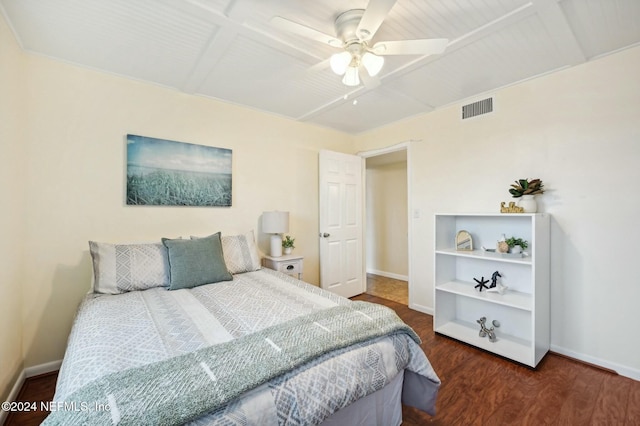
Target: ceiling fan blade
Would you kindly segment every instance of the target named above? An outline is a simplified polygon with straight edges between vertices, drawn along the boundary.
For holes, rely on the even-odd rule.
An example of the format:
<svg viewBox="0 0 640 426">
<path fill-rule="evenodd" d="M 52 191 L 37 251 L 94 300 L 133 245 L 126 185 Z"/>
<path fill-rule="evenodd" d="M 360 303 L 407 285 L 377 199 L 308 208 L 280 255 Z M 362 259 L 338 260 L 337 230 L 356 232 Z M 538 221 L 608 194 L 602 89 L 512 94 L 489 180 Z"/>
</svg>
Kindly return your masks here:
<svg viewBox="0 0 640 426">
<path fill-rule="evenodd" d="M 356 31 L 356 33 L 362 41 L 367 41 L 371 39 L 379 28 L 389 12 L 396 2 L 396 0 L 370 0 L 368 5 L 363 15 Z"/>
<path fill-rule="evenodd" d="M 371 77 L 367 72 L 367 71 L 361 68 L 360 71 L 360 78 L 362 82 L 367 89 L 372 90 L 380 86 L 381 82 L 379 77 L 377 76 Z"/>
<path fill-rule="evenodd" d="M 444 52 L 448 44 L 448 39 L 420 39 L 416 40 L 384 41 L 375 43 L 371 49 L 376 55 L 426 55 L 439 54 Z"/>
<path fill-rule="evenodd" d="M 343 43 L 342 41 L 333 36 L 325 34 L 310 27 L 295 22 L 279 16 L 275 16 L 269 22 L 282 30 L 302 36 L 335 47 L 342 47 Z"/>
</svg>

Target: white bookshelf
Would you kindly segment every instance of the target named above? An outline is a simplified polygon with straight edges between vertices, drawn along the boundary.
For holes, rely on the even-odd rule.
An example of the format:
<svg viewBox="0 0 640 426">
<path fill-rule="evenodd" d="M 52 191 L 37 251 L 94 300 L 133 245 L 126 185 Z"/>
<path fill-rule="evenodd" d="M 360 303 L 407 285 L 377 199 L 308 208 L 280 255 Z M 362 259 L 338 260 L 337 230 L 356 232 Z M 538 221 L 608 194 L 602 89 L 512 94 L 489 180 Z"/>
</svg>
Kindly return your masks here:
<svg viewBox="0 0 640 426">
<path fill-rule="evenodd" d="M 550 337 L 549 264 L 550 219 L 548 213 L 532 214 L 435 214 L 435 303 L 434 330 L 439 333 L 473 345 L 534 368 L 549 350 Z M 523 238 L 529 242 L 528 257 L 518 257 L 483 251 L 479 247 L 494 248 L 501 234 Z M 498 281 L 510 288 L 503 294 L 476 290 L 474 278 L 490 280 L 494 271 L 499 271 L 502 276 Z M 500 321 L 500 327 L 494 329 L 498 340 L 492 343 L 488 338 L 479 336 L 480 326 L 476 321 L 483 316 L 487 318 L 487 326 L 490 327 L 493 320 Z M 474 251 L 456 251 L 455 246 L 455 236 L 459 230 L 466 230 L 472 235 Z"/>
</svg>

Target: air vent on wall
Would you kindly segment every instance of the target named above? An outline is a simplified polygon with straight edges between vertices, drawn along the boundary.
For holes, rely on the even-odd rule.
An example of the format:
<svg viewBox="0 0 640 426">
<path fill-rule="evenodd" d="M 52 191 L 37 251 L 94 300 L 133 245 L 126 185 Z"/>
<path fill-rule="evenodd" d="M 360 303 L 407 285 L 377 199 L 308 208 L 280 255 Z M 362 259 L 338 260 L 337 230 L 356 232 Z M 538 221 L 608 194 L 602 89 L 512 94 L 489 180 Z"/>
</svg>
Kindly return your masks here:
<svg viewBox="0 0 640 426">
<path fill-rule="evenodd" d="M 462 119 L 466 119 L 474 117 L 480 115 L 492 112 L 493 110 L 493 98 L 489 98 L 469 104 L 462 107 Z"/>
</svg>

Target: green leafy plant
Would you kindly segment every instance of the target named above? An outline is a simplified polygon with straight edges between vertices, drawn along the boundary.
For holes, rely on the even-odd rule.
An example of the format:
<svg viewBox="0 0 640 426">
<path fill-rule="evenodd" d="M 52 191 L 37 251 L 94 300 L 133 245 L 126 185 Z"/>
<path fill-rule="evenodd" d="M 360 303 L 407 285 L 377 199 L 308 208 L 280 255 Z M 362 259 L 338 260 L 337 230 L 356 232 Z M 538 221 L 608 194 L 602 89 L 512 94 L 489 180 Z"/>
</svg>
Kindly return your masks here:
<svg viewBox="0 0 640 426">
<path fill-rule="evenodd" d="M 285 248 L 295 248 L 294 241 L 295 243 L 295 238 L 290 237 L 292 236 L 286 235 L 282 242 L 282 247 Z"/>
<path fill-rule="evenodd" d="M 543 182 L 539 179 L 534 179 L 530 180 L 526 179 L 520 179 L 515 181 L 515 184 L 511 184 L 511 189 L 510 187 L 509 192 L 514 198 L 518 198 L 524 195 L 535 195 L 544 193 L 544 187 Z"/>
<path fill-rule="evenodd" d="M 506 243 L 507 243 L 510 249 L 517 245 L 518 245 L 524 250 L 526 250 L 528 246 L 528 241 L 518 238 L 512 236 L 511 238 L 506 239 Z"/>
</svg>

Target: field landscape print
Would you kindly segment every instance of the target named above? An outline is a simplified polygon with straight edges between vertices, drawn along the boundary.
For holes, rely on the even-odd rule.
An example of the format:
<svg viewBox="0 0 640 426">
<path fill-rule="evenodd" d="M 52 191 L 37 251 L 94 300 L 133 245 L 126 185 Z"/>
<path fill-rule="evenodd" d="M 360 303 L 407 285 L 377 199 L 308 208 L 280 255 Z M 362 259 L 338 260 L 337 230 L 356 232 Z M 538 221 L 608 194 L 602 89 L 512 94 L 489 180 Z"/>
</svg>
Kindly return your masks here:
<svg viewBox="0 0 640 426">
<path fill-rule="evenodd" d="M 203 206 L 230 207 L 232 200 L 232 150 L 128 134 L 127 142 L 126 205 Z"/>
</svg>

